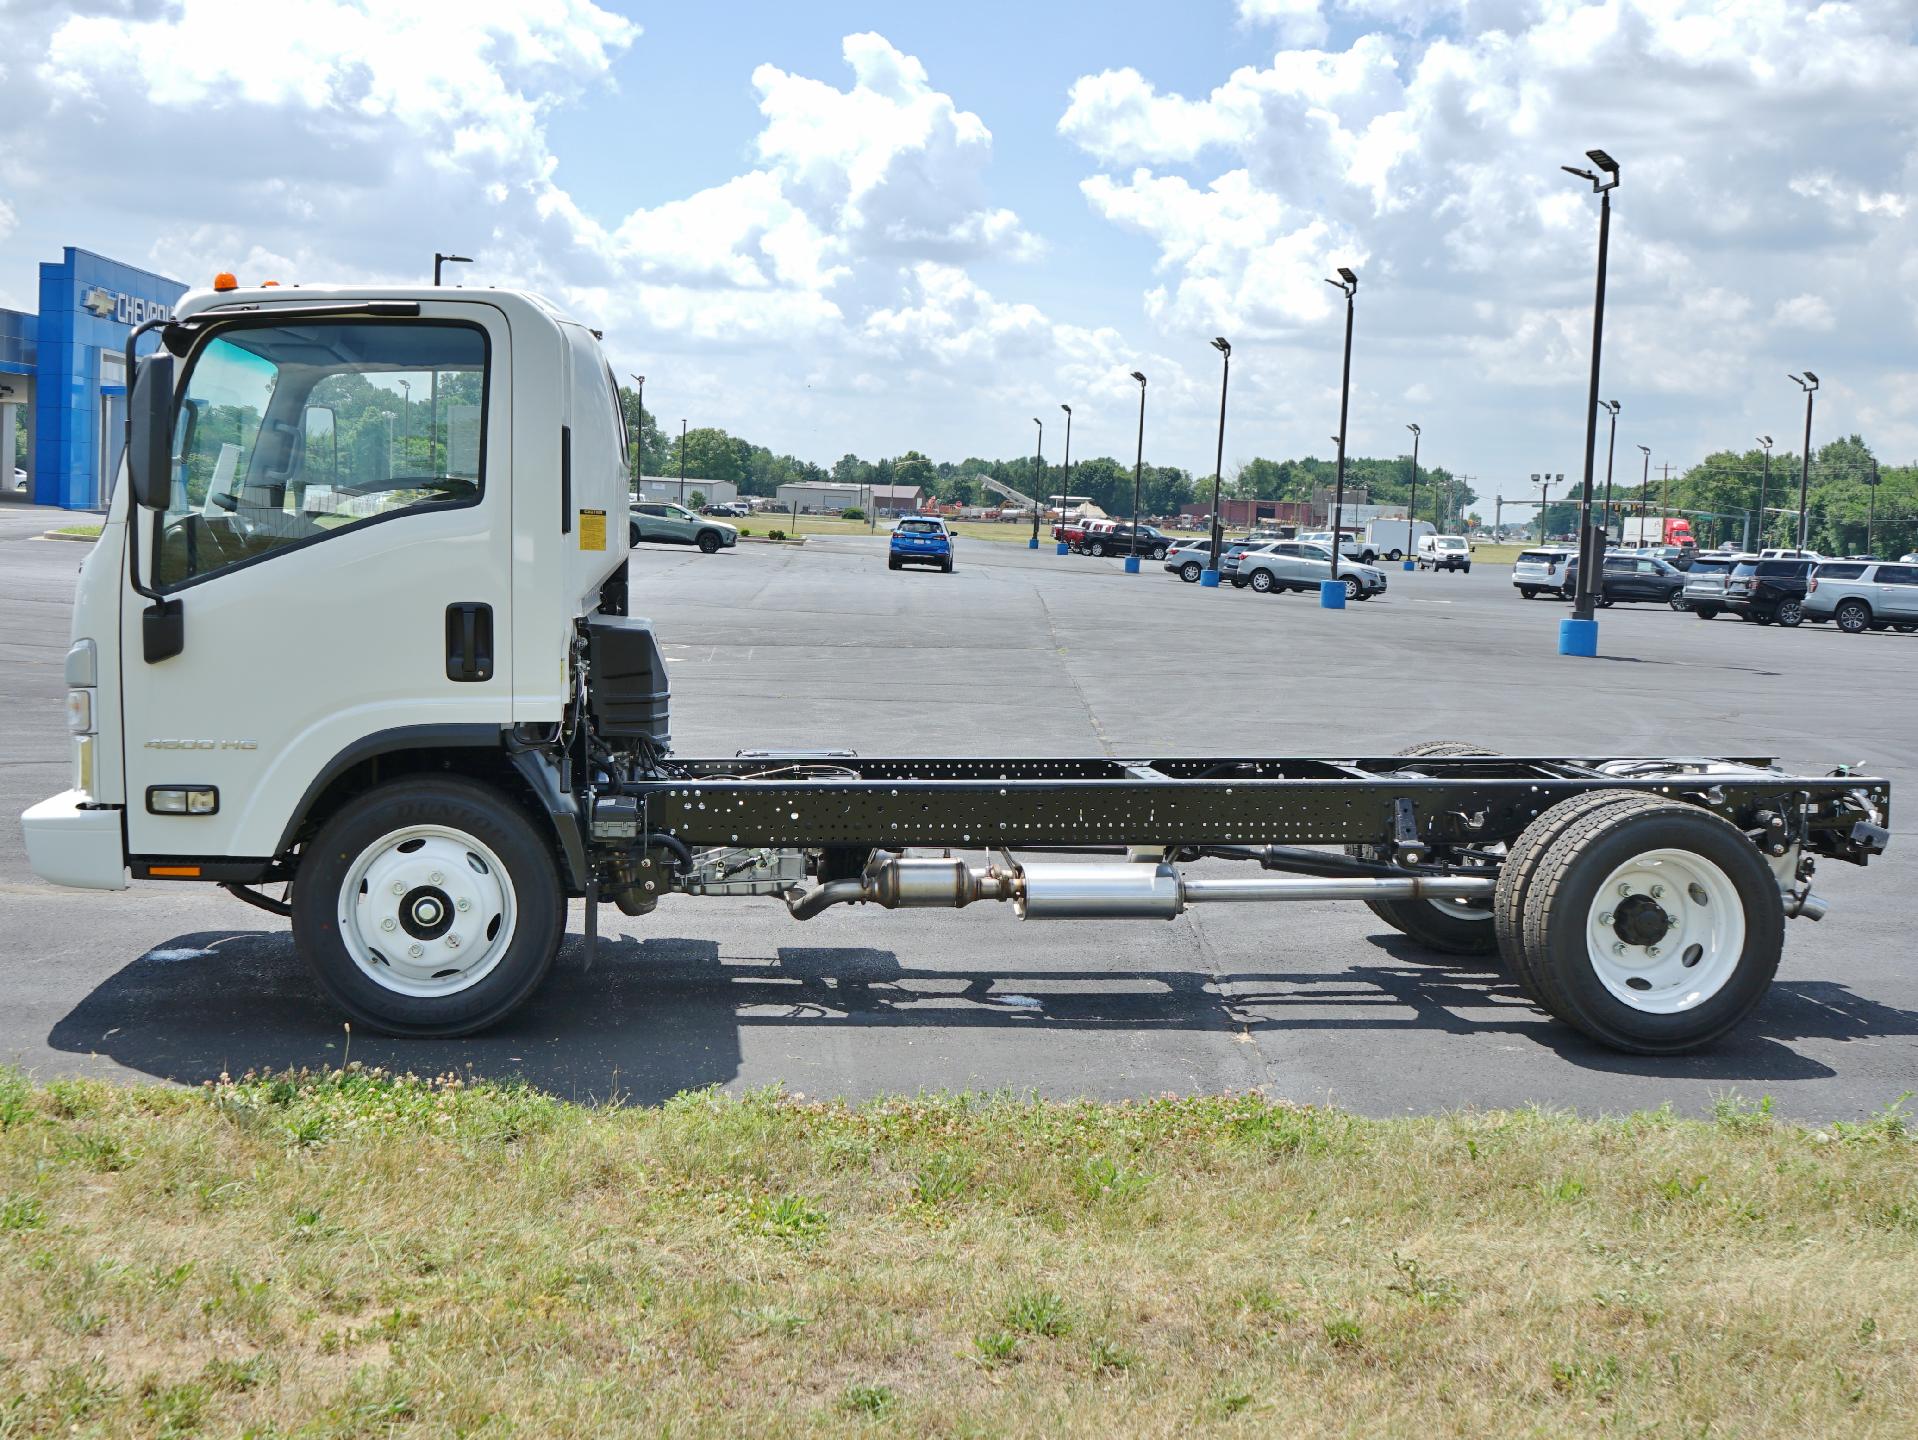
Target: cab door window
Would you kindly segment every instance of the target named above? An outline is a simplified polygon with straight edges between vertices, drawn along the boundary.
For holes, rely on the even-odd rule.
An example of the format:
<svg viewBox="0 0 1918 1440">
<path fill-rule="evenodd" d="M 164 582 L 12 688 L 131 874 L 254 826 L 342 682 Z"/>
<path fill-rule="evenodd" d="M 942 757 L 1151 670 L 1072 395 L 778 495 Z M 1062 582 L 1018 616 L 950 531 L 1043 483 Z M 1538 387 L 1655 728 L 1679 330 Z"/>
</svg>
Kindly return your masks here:
<svg viewBox="0 0 1918 1440">
<path fill-rule="evenodd" d="M 382 323 L 335 321 L 292 325 L 265 324 L 228 327 L 203 342 L 191 357 L 175 428 L 173 481 L 154 566 L 159 589 L 175 590 L 245 564 L 404 513 L 477 504 L 482 494 L 487 352 L 485 334 L 474 326 L 436 322 Z"/>
</svg>

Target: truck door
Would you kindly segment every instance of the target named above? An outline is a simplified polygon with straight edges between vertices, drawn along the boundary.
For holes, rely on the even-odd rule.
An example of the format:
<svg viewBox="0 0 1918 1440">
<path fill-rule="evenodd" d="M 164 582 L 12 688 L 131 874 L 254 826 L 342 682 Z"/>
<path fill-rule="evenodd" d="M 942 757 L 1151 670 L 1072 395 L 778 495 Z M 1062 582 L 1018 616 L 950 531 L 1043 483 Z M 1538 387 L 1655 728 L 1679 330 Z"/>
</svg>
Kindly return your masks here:
<svg viewBox="0 0 1918 1440">
<path fill-rule="evenodd" d="M 126 589 L 121 628 L 129 852 L 136 856 L 264 858 L 273 855 L 302 798 L 333 761 L 385 731 L 511 724 L 510 336 L 503 315 L 487 304 L 423 304 L 420 318 L 274 318 L 264 310 L 202 334 L 185 359 L 174 442 L 173 498 L 154 532 L 152 512 L 137 512 L 143 574 L 183 611 L 184 648 L 156 664 L 142 658 L 143 598 Z"/>
</svg>

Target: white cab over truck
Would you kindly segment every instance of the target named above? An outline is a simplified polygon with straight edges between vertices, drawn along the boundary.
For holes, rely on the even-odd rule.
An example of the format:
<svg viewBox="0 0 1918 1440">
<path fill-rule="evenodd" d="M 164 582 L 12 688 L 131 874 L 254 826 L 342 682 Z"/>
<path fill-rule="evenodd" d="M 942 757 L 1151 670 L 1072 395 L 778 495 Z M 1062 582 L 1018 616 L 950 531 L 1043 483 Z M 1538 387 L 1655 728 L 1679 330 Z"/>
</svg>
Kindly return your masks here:
<svg viewBox="0 0 1918 1440">
<path fill-rule="evenodd" d="M 1788 916 L 1824 913 L 1809 885 L 1817 856 L 1863 864 L 1886 844 L 1890 786 L 1869 776 L 1788 774 L 1763 757 L 1500 756 L 1446 741 L 1389 757 L 873 758 L 838 750 L 682 758 L 670 749 L 665 671 L 650 624 L 629 615 L 626 444 L 613 379 L 592 331 L 535 296 L 493 290 L 230 288 L 189 293 L 171 318 L 133 332 L 126 468 L 78 585 L 67 665 L 73 780 L 22 818 L 34 872 L 57 885 L 116 891 L 133 879 L 212 884 L 291 921 L 294 942 L 333 1002 L 354 1019 L 394 1034 L 453 1036 L 493 1025 L 536 989 L 560 949 L 569 899 L 584 899 L 588 947 L 603 903 L 643 917 L 665 897 L 766 895 L 803 920 L 841 902 L 903 909 L 1007 901 L 1020 917 L 1170 918 L 1195 904 L 1353 898 L 1435 954 L 1499 954 L 1539 1006 L 1615 1048 L 1665 1054 L 1705 1045 L 1743 1020 L 1770 984 Z M 1188 870 L 1201 858 L 1251 862 L 1249 877 Z"/>
</svg>

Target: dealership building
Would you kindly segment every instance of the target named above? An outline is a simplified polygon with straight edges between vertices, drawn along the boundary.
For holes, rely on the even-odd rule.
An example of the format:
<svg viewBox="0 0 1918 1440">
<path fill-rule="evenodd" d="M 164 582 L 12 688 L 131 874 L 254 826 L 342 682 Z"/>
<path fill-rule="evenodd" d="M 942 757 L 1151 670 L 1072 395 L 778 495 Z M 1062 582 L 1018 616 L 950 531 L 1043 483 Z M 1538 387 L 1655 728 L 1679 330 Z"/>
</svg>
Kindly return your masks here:
<svg viewBox="0 0 1918 1440">
<path fill-rule="evenodd" d="M 37 313 L 0 309 L 0 488 L 9 496 L 72 509 L 103 508 L 123 450 L 126 394 L 124 347 L 131 328 L 150 318 L 167 318 L 187 287 L 180 282 L 76 247 L 65 247 L 61 261 L 40 264 Z M 16 470 L 25 470 L 25 493 L 16 488 Z"/>
</svg>

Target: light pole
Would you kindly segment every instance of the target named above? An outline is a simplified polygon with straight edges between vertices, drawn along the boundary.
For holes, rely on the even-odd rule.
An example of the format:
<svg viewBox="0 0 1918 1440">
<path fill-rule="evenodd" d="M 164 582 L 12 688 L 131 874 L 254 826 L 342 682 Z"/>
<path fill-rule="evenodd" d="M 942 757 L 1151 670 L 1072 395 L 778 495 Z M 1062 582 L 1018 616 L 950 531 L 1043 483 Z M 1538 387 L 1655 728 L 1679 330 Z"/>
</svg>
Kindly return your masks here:
<svg viewBox="0 0 1918 1440">
<path fill-rule="evenodd" d="M 1643 526 L 1645 515 L 1645 504 L 1649 483 L 1649 458 L 1650 450 L 1648 446 L 1639 443 L 1638 447 L 1643 454 L 1643 464 L 1640 495 L 1638 508 L 1640 524 L 1638 540 L 1641 546 L 1644 542 Z"/>
<path fill-rule="evenodd" d="M 1595 149 L 1585 152 L 1599 173 L 1568 165 L 1560 168 L 1589 182 L 1601 199 L 1586 432 L 1581 496 L 1578 552 L 1582 559 L 1575 595 L 1574 621 L 1594 622 L 1596 571 L 1599 561 L 1590 524 L 1599 390 L 1612 190 L 1620 183 L 1620 165 L 1603 150 Z M 1595 631 L 1561 631 L 1560 653 L 1595 655 Z"/>
<path fill-rule="evenodd" d="M 635 432 L 634 478 L 635 498 L 643 498 L 643 426 L 645 414 L 643 400 L 644 376 L 628 372 L 636 387 L 637 413 Z"/>
<path fill-rule="evenodd" d="M 683 507 L 685 503 L 685 472 L 686 450 L 687 420 L 682 417 L 682 435 L 678 458 L 679 480 L 679 503 Z"/>
<path fill-rule="evenodd" d="M 401 377 L 397 382 L 403 391 L 403 400 L 401 416 L 401 459 L 403 463 L 410 466 L 410 382 Z"/>
<path fill-rule="evenodd" d="M 1418 454 L 1421 429 L 1417 423 L 1410 423 L 1405 426 L 1414 436 L 1411 466 L 1411 478 L 1408 504 L 1407 548 L 1402 569 L 1409 571 L 1415 568 L 1416 534 L 1416 491 L 1418 476 Z"/>
<path fill-rule="evenodd" d="M 1801 481 L 1797 549 L 1802 552 L 1807 544 L 1808 508 L 1808 479 L 1814 394 L 1819 386 L 1819 376 L 1807 369 L 1802 378 L 1794 373 L 1790 378 L 1800 385 L 1806 396 L 1806 416 L 1803 454 L 1801 458 Z"/>
<path fill-rule="evenodd" d="M 1540 481 L 1541 497 L 1538 514 L 1538 533 L 1540 546 L 1546 542 L 1547 536 L 1546 514 L 1548 501 L 1547 496 L 1548 488 L 1552 478 L 1549 472 L 1533 477 Z"/>
<path fill-rule="evenodd" d="M 1336 437 L 1337 445 L 1334 510 L 1331 531 L 1330 580 L 1321 584 L 1321 605 L 1327 608 L 1342 608 L 1344 603 L 1343 589 L 1339 582 L 1343 493 L 1348 427 L 1350 368 L 1354 313 L 1354 299 L 1358 283 L 1357 275 L 1349 267 L 1338 267 L 1336 280 L 1327 277 L 1327 282 L 1342 292 L 1346 300 L 1346 314 L 1339 432 Z"/>
<path fill-rule="evenodd" d="M 471 258 L 454 254 L 444 254 L 436 252 L 434 256 L 434 271 L 433 286 L 438 287 L 442 284 L 441 274 L 443 263 L 472 263 Z"/>
<path fill-rule="evenodd" d="M 1610 431 L 1609 435 L 1604 508 L 1604 529 L 1605 543 L 1609 545 L 1612 514 L 1612 487 L 1617 417 L 1621 407 L 1619 402 L 1614 401 L 1601 402 L 1610 414 Z M 1600 546 L 1601 553 L 1605 545 Z"/>
<path fill-rule="evenodd" d="M 1758 518 L 1758 549 L 1763 550 L 1766 518 L 1766 495 L 1768 487 L 1771 452 L 1774 441 L 1770 435 L 1764 435 L 1757 438 L 1764 452 L 1764 464 L 1759 501 Z"/>
<path fill-rule="evenodd" d="M 1132 514 L 1132 538 L 1131 549 L 1124 562 L 1125 568 L 1129 573 L 1140 573 L 1139 534 L 1142 472 L 1143 434 L 1147 378 L 1141 371 L 1133 371 L 1130 376 L 1138 382 L 1140 388 L 1137 449 L 1135 456 L 1135 478 Z"/>
<path fill-rule="evenodd" d="M 1034 423 L 1038 427 L 1035 457 L 1035 473 L 1037 493 L 1034 498 L 1034 517 L 1033 544 L 1037 543 L 1039 519 L 1039 511 L 1044 499 L 1044 487 L 1046 482 L 1043 458 L 1043 421 L 1034 416 Z M 1060 554 L 1065 550 L 1064 541 L 1059 541 Z M 1061 510 L 1061 522 L 1064 517 L 1062 503 Z"/>
<path fill-rule="evenodd" d="M 1220 557 L 1222 542 L 1222 529 L 1219 511 L 1222 480 L 1222 462 L 1227 393 L 1229 386 L 1230 343 L 1224 337 L 1216 337 L 1211 343 L 1223 356 L 1220 410 L 1212 503 L 1210 561 L 1208 568 L 1202 572 L 1201 581 L 1202 586 L 1215 587 L 1219 584 Z"/>
<path fill-rule="evenodd" d="M 1870 477 L 1863 482 L 1868 486 L 1868 513 L 1866 555 L 1875 555 L 1874 535 L 1875 517 L 1875 494 L 1880 481 L 1878 463 L 1874 457 Z"/>
<path fill-rule="evenodd" d="M 1062 505 L 1070 490 L 1070 447 L 1072 420 L 1072 410 L 1069 405 L 1061 404 L 1060 408 L 1066 413 L 1066 432 L 1064 446 L 1064 457 L 1062 463 Z"/>
</svg>

